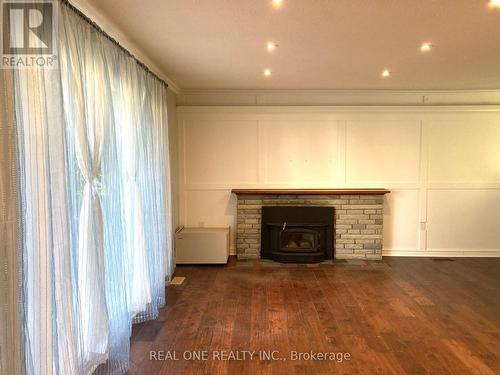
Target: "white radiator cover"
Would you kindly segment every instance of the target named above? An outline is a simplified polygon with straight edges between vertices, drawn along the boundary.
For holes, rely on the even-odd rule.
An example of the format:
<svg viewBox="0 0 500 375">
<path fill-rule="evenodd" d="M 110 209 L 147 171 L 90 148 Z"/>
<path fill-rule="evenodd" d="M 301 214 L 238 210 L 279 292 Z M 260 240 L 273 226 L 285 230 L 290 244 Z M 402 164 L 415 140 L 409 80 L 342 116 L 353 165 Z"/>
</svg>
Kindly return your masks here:
<svg viewBox="0 0 500 375">
<path fill-rule="evenodd" d="M 175 239 L 176 247 L 176 264 L 226 264 L 229 256 L 230 228 L 184 228 L 176 233 Z"/>
</svg>

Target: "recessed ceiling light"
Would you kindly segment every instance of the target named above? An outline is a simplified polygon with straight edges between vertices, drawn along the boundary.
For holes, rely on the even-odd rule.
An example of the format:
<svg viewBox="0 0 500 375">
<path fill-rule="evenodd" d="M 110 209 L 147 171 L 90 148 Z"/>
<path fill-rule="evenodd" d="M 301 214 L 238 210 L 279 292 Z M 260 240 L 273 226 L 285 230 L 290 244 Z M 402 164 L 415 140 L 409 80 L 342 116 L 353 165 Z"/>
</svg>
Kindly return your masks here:
<svg viewBox="0 0 500 375">
<path fill-rule="evenodd" d="M 273 7 L 278 8 L 280 8 L 283 4 L 283 0 L 272 0 L 272 3 Z"/>
<path fill-rule="evenodd" d="M 489 7 L 493 9 L 500 9 L 500 0 L 490 0 L 489 3 Z"/>
<path fill-rule="evenodd" d="M 432 44 L 428 42 L 425 42 L 421 45 L 420 50 L 422 52 L 429 52 L 433 47 L 433 45 Z"/>
<path fill-rule="evenodd" d="M 272 75 L 272 71 L 269 69 L 265 69 L 264 72 L 264 76 L 266 77 L 270 77 Z"/>
<path fill-rule="evenodd" d="M 383 71 L 381 75 L 383 78 L 387 78 L 388 77 L 391 75 L 391 71 L 390 71 L 387 69 L 383 70 Z"/>
<path fill-rule="evenodd" d="M 267 49 L 269 52 L 273 52 L 278 46 L 279 45 L 273 42 L 269 41 L 268 43 L 267 41 Z"/>
</svg>

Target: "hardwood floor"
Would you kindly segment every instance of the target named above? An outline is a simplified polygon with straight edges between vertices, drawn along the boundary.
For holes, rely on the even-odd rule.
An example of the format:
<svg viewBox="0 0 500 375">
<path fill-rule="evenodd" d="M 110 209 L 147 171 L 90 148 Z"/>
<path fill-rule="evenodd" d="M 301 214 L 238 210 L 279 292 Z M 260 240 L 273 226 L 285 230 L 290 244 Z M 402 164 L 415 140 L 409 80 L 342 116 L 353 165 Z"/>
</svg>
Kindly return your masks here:
<svg viewBox="0 0 500 375">
<path fill-rule="evenodd" d="M 383 262 L 343 262 L 325 265 L 301 266 L 264 262 L 232 262 L 227 266 L 182 266 L 177 268 L 176 276 L 186 276 L 183 285 L 167 287 L 167 307 L 163 309 L 158 320 L 135 326 L 132 341 L 130 374 L 417 374 L 500 374 L 500 258 L 456 258 L 452 261 L 437 261 L 427 258 L 404 258 L 386 257 Z M 341 361 L 327 360 L 292 360 L 292 351 L 300 353 L 321 352 L 350 353 L 350 359 Z M 252 359 L 214 360 L 214 356 L 221 358 L 224 350 L 243 357 L 244 351 L 256 351 Z M 207 351 L 208 360 L 184 360 L 183 356 L 194 351 Z M 257 355 L 279 350 L 279 360 L 259 360 Z M 175 354 L 179 360 L 167 360 L 166 356 Z M 159 360 L 150 360 L 151 350 Z"/>
</svg>

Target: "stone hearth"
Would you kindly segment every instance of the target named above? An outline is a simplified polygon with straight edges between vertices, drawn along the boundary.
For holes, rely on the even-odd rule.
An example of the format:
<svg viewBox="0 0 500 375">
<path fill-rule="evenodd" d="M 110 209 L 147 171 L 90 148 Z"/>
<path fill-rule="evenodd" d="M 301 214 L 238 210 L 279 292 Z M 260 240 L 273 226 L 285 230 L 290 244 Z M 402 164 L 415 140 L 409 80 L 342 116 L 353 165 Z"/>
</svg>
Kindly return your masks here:
<svg viewBox="0 0 500 375">
<path fill-rule="evenodd" d="M 301 190 L 296 194 L 287 194 L 287 190 L 261 190 L 233 190 L 237 195 L 237 231 L 236 235 L 238 259 L 260 259 L 261 225 L 261 216 L 262 206 L 327 206 L 335 208 L 334 242 L 334 259 L 361 259 L 378 260 L 382 259 L 383 233 L 383 208 L 384 196 L 389 190 L 352 190 L 352 194 L 347 190 L 343 190 L 344 194 L 333 194 L 334 190 L 325 191 L 324 195 L 318 195 L 324 191 L 315 190 L 313 194 L 307 194 L 307 190 Z"/>
</svg>

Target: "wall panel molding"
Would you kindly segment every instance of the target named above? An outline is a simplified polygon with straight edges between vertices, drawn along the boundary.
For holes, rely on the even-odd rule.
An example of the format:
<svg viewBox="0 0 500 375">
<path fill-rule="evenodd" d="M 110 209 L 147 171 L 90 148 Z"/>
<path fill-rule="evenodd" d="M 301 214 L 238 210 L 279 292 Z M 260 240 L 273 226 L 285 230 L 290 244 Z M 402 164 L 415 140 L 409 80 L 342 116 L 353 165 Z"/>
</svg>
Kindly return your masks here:
<svg viewBox="0 0 500 375">
<path fill-rule="evenodd" d="M 500 105 L 420 106 L 262 106 L 178 106 L 180 143 L 179 167 L 185 168 L 186 138 L 185 127 L 188 122 L 194 135 L 202 135 L 208 144 L 213 141 L 211 132 L 196 133 L 196 127 L 208 124 L 231 123 L 242 130 L 241 135 L 245 134 L 246 123 L 257 123 L 256 148 L 252 162 L 257 168 L 255 181 L 243 181 L 225 176 L 223 180 L 206 176 L 202 181 L 188 181 L 183 177 L 180 182 L 181 224 L 203 222 L 205 226 L 218 224 L 223 219 L 226 224 L 235 223 L 236 210 L 230 211 L 231 188 L 387 188 L 393 192 L 386 198 L 385 219 L 391 232 L 384 234 L 384 255 L 413 256 L 499 256 L 500 242 L 491 229 L 482 229 L 483 241 L 465 241 L 463 234 L 467 216 L 446 219 L 446 215 L 436 216 L 437 202 L 428 200 L 435 197 L 435 192 L 443 193 L 443 210 L 449 210 L 451 195 L 465 193 L 478 204 L 472 213 L 476 217 L 488 217 L 494 224 L 500 220 L 500 201 L 484 204 L 484 200 L 500 191 L 500 159 L 492 152 L 481 152 L 485 139 L 491 144 L 498 135 L 497 125 L 500 129 Z M 458 134 L 461 141 L 474 143 L 453 149 L 454 155 L 448 160 L 457 160 L 456 168 L 471 150 L 478 150 L 475 158 L 491 158 L 498 166 L 498 173 L 490 164 L 475 177 L 468 168 L 468 181 L 446 179 L 446 173 L 439 177 L 443 181 L 430 180 L 429 171 L 436 153 L 430 150 L 441 142 Z M 303 137 L 306 153 L 283 158 L 280 150 L 296 144 L 297 137 Z M 209 210 L 187 201 L 195 195 L 197 200 L 216 196 L 225 201 Z M 320 178 L 305 169 L 307 165 L 303 159 L 316 160 L 329 170 Z M 479 137 L 463 137 L 461 127 L 464 121 L 484 130 Z M 326 153 L 324 139 L 318 142 L 306 132 L 321 129 L 316 136 L 330 139 L 331 148 Z M 218 161 L 223 162 L 223 158 L 237 158 L 236 154 L 213 151 L 219 155 Z M 352 132 L 353 127 L 360 124 L 369 129 L 365 138 L 360 131 Z M 377 147 L 365 153 L 363 148 L 369 146 L 370 141 L 377 142 Z M 240 137 L 231 135 L 225 141 L 240 143 Z M 446 133 L 434 131 L 443 123 L 447 124 Z M 296 169 L 291 174 L 281 173 L 280 167 Z M 411 136 L 397 127 L 409 126 Z M 373 163 L 381 163 L 391 170 L 385 171 Z M 349 168 L 354 167 L 358 170 L 355 180 Z M 279 137 L 287 137 L 287 132 L 291 138 L 278 142 Z M 441 232 L 446 233 L 447 239 L 435 234 Z M 381 173 L 374 174 L 369 172 L 372 167 Z M 324 160 L 310 151 L 324 155 Z M 198 152 L 192 146 L 189 152 Z M 443 224 L 444 219 L 449 220 L 449 224 Z M 353 152 L 360 153 L 354 159 Z M 402 159 L 391 162 L 391 158 Z M 368 165 L 359 167 L 360 162 Z M 311 145 L 318 145 L 316 150 Z"/>
</svg>

